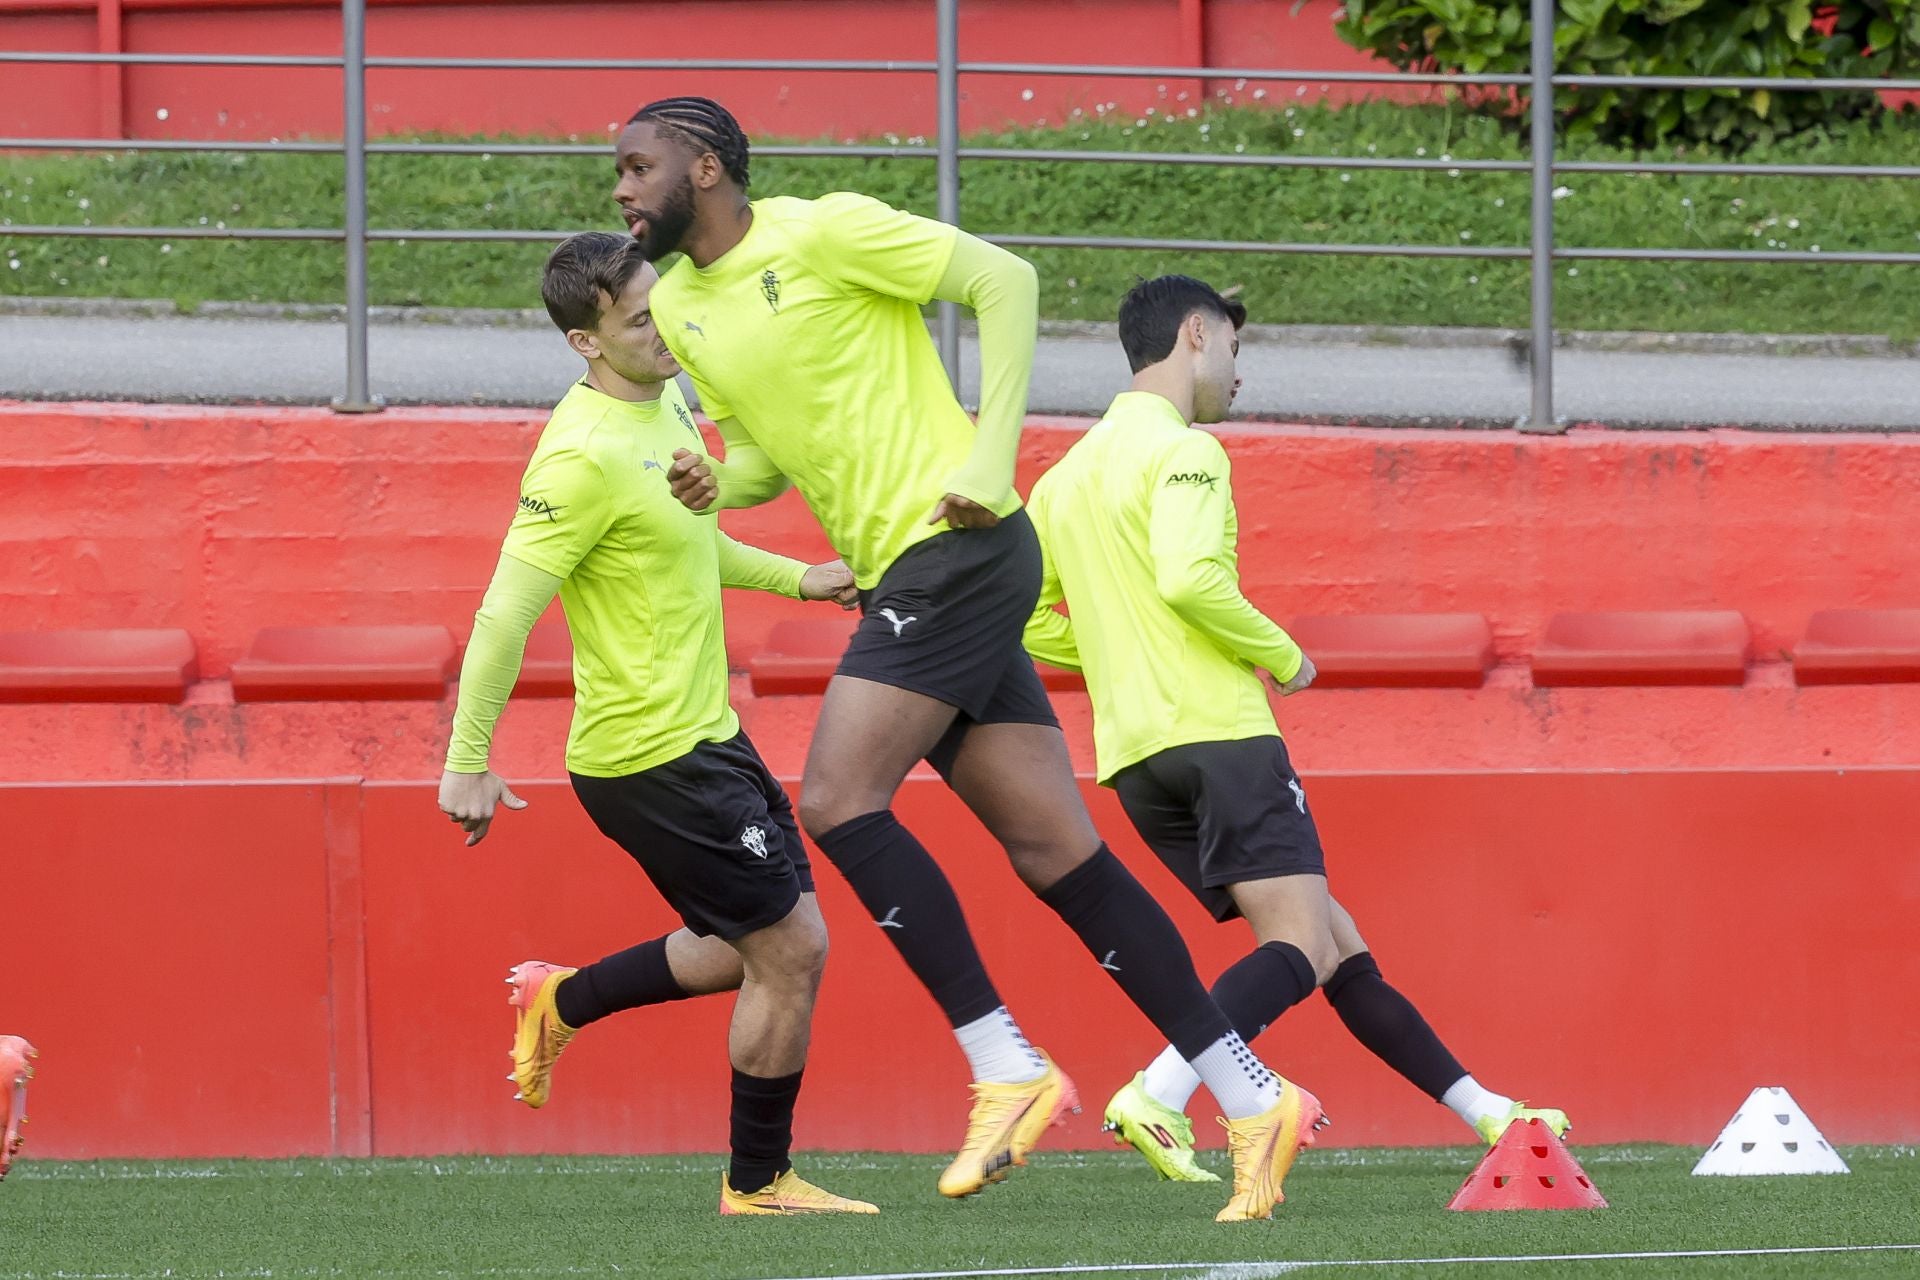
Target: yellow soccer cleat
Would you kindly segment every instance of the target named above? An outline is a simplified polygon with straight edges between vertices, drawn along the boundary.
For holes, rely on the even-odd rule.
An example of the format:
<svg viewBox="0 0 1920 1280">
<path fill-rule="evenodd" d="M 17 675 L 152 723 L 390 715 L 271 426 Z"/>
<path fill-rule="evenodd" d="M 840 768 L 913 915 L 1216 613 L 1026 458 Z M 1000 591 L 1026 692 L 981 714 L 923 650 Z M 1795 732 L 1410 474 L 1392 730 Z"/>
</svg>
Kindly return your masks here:
<svg viewBox="0 0 1920 1280">
<path fill-rule="evenodd" d="M 4 1178 L 8 1172 L 15 1156 L 25 1143 L 20 1129 L 26 1122 L 26 1086 L 35 1073 L 31 1062 L 38 1056 L 34 1046 L 18 1036 L 0 1036 L 0 1178 Z"/>
<path fill-rule="evenodd" d="M 563 1023 L 555 1009 L 555 994 L 561 982 L 572 976 L 577 970 L 539 961 L 527 961 L 513 967 L 506 981 L 513 989 L 508 1001 L 517 1011 L 511 1080 L 518 1088 L 514 1098 L 536 1109 L 544 1106 L 550 1094 L 551 1075 L 557 1060 L 577 1031 Z"/>
<path fill-rule="evenodd" d="M 747 1215 L 778 1215 L 832 1213 L 875 1215 L 880 1210 L 873 1204 L 838 1196 L 805 1181 L 790 1168 L 765 1188 L 746 1194 L 735 1191 L 723 1173 L 719 1211 L 722 1216 Z"/>
<path fill-rule="evenodd" d="M 1521 1102 L 1515 1102 L 1503 1115 L 1484 1117 L 1474 1126 L 1481 1139 L 1490 1147 L 1498 1142 L 1510 1125 L 1516 1121 L 1538 1119 L 1558 1137 L 1563 1138 L 1571 1127 L 1570 1121 L 1563 1111 L 1555 1109 L 1540 1109 L 1528 1108 Z"/>
<path fill-rule="evenodd" d="M 1193 1130 L 1189 1116 L 1154 1099 L 1144 1088 L 1144 1073 L 1139 1073 L 1112 1098 L 1104 1113 L 1104 1129 L 1115 1134 L 1116 1144 L 1133 1146 L 1144 1157 L 1160 1179 L 1181 1182 L 1207 1183 L 1220 1181 L 1219 1176 L 1200 1167 L 1195 1159 Z"/>
<path fill-rule="evenodd" d="M 1035 1081 L 1017 1084 L 977 1083 L 970 1086 L 975 1095 L 962 1148 L 938 1181 L 939 1192 L 955 1199 L 976 1193 L 989 1183 L 1003 1180 L 1007 1166 L 1026 1164 L 1026 1157 L 1049 1126 L 1082 1109 L 1073 1082 L 1043 1053 L 1047 1071 Z"/>
<path fill-rule="evenodd" d="M 1233 1164 L 1233 1194 L 1215 1220 L 1221 1222 L 1271 1219 L 1274 1206 L 1284 1200 L 1282 1185 L 1299 1151 L 1315 1142 L 1315 1131 L 1327 1122 L 1317 1098 L 1282 1078 L 1282 1098 L 1267 1113 L 1243 1119 L 1219 1121 L 1227 1129 Z"/>
</svg>

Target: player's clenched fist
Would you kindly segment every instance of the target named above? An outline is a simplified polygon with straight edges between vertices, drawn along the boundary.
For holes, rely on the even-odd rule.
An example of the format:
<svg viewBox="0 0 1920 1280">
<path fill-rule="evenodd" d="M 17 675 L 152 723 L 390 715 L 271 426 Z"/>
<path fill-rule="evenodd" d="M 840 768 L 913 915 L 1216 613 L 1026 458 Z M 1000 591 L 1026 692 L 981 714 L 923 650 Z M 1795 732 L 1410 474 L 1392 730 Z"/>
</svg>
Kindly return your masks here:
<svg viewBox="0 0 1920 1280">
<path fill-rule="evenodd" d="M 489 770 L 479 773 L 462 773 L 449 770 L 444 773 L 439 792 L 439 806 L 449 819 L 469 834 L 466 843 L 469 848 L 484 839 L 499 805 L 514 810 L 524 809 L 528 803 L 515 795 L 498 775 Z"/>
<path fill-rule="evenodd" d="M 704 457 L 685 449 L 674 450 L 672 463 L 666 474 L 672 494 L 692 511 L 704 511 L 717 500 L 717 481 Z"/>
<path fill-rule="evenodd" d="M 805 572 L 800 584 L 801 599 L 812 601 L 832 601 L 847 611 L 856 608 L 859 602 L 859 593 L 852 573 L 842 561 L 837 560 L 812 566 Z"/>
</svg>

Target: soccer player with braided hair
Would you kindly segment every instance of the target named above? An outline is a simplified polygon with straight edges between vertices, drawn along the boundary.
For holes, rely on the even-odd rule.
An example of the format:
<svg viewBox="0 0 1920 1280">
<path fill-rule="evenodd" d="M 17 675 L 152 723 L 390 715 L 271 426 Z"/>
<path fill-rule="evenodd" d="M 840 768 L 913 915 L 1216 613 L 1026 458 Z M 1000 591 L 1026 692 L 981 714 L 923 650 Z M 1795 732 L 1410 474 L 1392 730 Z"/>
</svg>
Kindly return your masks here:
<svg viewBox="0 0 1920 1280">
<path fill-rule="evenodd" d="M 1020 878 L 1077 933 L 1098 963 L 1200 1075 L 1228 1117 L 1236 1186 L 1221 1220 L 1269 1218 L 1287 1171 L 1322 1117 L 1314 1098 L 1274 1075 L 1248 1049 L 1199 980 L 1184 942 L 1166 913 L 1100 840 L 1077 789 L 1064 738 L 1020 637 L 1041 590 L 1041 547 L 1012 484 L 1037 328 L 1037 284 L 1030 264 L 977 238 L 857 194 L 748 200 L 749 146 L 736 120 L 711 99 L 684 97 L 653 102 L 636 112 L 617 140 L 615 201 L 648 259 L 684 254 L 656 285 L 651 303 L 662 337 L 693 381 L 726 446 L 724 462 L 680 450 L 668 474 L 676 493 L 694 511 L 759 504 L 797 486 L 855 578 L 864 615 L 826 692 L 804 774 L 800 820 L 946 1015 L 972 1071 L 974 1100 L 966 1138 L 938 1188 L 958 1198 L 1000 1179 L 1078 1099 L 1070 1079 L 1027 1040 L 989 978 L 952 888 L 934 858 L 893 813 L 894 795 L 915 763 L 924 757 L 1003 846 Z M 977 315 L 983 373 L 978 423 L 959 406 L 920 312 L 935 297 L 969 306 Z"/>
</svg>

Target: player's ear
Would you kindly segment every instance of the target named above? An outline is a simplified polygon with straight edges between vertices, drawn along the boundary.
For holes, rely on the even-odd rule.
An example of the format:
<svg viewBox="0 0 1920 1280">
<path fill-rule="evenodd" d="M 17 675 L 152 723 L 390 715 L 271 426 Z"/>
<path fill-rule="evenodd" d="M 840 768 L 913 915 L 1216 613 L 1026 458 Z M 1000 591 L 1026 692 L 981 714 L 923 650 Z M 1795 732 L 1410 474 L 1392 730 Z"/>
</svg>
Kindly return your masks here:
<svg viewBox="0 0 1920 1280">
<path fill-rule="evenodd" d="M 724 168 L 716 155 L 711 152 L 703 152 L 695 160 L 691 175 L 694 184 L 698 190 L 713 190 L 725 175 Z"/>
<path fill-rule="evenodd" d="M 1202 313 L 1195 311 L 1187 316 L 1182 325 L 1181 332 L 1188 346 L 1197 351 L 1206 348 L 1207 328 L 1206 318 Z"/>
<path fill-rule="evenodd" d="M 602 353 L 596 336 L 592 332 L 579 329 L 569 329 L 566 334 L 568 345 L 579 355 L 589 361 L 600 358 Z"/>
</svg>

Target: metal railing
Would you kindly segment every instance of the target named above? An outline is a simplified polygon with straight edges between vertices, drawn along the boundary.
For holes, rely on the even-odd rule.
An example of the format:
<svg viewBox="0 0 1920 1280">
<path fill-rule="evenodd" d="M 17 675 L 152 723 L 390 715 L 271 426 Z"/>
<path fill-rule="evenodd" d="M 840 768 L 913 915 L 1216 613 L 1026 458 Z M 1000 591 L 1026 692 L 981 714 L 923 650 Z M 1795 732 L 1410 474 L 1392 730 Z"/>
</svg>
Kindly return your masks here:
<svg viewBox="0 0 1920 1280">
<path fill-rule="evenodd" d="M 933 74 L 937 78 L 937 124 L 935 145 L 756 145 L 755 154 L 784 157 L 920 158 L 937 165 L 937 217 L 960 224 L 961 163 L 990 160 L 1184 166 L 1530 173 L 1530 243 L 1510 246 L 1260 242 L 988 233 L 989 241 L 1012 247 L 1525 260 L 1530 264 L 1531 396 L 1521 431 L 1556 432 L 1552 359 L 1555 262 L 1589 260 L 1915 265 L 1920 253 L 1555 246 L 1553 189 L 1556 176 L 1574 173 L 1920 179 L 1920 166 L 1558 161 L 1553 151 L 1555 90 L 1603 87 L 1899 91 L 1920 90 L 1920 79 L 1552 75 L 1554 0 L 1533 0 L 1529 73 L 1480 75 L 1295 69 L 961 61 L 958 46 L 958 0 L 935 0 L 937 58 L 933 60 L 843 60 L 368 57 L 365 51 L 365 0 L 343 0 L 343 46 L 341 56 L 0 52 L 0 63 L 316 68 L 342 71 L 344 124 L 342 143 L 0 138 L 0 150 L 269 152 L 341 155 L 346 173 L 343 228 L 275 228 L 0 225 L 0 236 L 340 241 L 346 257 L 347 386 L 333 406 L 341 412 L 370 412 L 384 406 L 368 384 L 367 245 L 382 241 L 550 242 L 570 233 L 563 230 L 449 230 L 370 228 L 367 217 L 368 155 L 604 156 L 605 144 L 374 143 L 365 137 L 367 69 L 610 71 L 699 70 Z M 962 75 L 1057 76 L 1361 84 L 1379 83 L 1510 88 L 1526 92 L 1532 153 L 1525 161 L 1317 155 L 1264 155 L 962 147 L 959 135 L 959 82 Z M 959 332 L 955 304 L 941 302 L 936 326 L 942 360 L 958 384 Z"/>
</svg>

